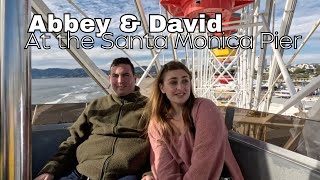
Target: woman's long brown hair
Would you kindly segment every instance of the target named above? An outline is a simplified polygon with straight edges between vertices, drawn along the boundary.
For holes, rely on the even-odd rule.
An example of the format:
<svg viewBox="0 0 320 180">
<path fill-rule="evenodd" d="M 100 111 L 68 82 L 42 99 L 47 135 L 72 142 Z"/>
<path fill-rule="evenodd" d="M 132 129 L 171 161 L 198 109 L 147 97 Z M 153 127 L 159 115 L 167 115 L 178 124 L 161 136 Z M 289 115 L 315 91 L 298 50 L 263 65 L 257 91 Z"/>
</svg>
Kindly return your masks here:
<svg viewBox="0 0 320 180">
<path fill-rule="evenodd" d="M 146 127 L 153 121 L 161 126 L 161 131 L 162 135 L 166 137 L 171 136 L 175 134 L 173 127 L 168 122 L 169 119 L 171 119 L 169 112 L 172 107 L 170 102 L 166 95 L 161 92 L 160 88 L 160 84 L 163 85 L 164 79 L 167 72 L 174 70 L 184 70 L 189 76 L 191 83 L 192 76 L 190 72 L 186 66 L 182 63 L 177 61 L 171 61 L 164 65 L 154 82 L 153 86 L 153 90 L 150 98 L 147 104 L 146 109 L 147 118 L 149 119 L 148 123 Z M 186 127 L 193 133 L 195 129 L 191 113 L 192 109 L 195 99 L 195 97 L 192 91 L 192 87 L 190 85 L 190 96 L 186 102 L 182 114 L 184 123 Z"/>
</svg>

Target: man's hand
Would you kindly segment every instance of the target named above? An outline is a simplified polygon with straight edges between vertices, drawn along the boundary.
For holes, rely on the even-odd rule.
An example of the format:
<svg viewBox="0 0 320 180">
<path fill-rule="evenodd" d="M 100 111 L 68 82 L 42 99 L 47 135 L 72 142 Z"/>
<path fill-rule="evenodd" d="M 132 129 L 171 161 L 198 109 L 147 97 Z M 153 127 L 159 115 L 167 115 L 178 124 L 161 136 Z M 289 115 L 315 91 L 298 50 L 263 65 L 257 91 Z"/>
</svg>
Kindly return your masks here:
<svg viewBox="0 0 320 180">
<path fill-rule="evenodd" d="M 53 180 L 54 179 L 54 175 L 53 175 L 49 173 L 45 173 L 38 176 L 38 177 L 33 180 Z"/>
<path fill-rule="evenodd" d="M 145 175 L 147 176 L 143 176 L 141 180 L 154 180 L 154 177 L 150 175 Z"/>
</svg>

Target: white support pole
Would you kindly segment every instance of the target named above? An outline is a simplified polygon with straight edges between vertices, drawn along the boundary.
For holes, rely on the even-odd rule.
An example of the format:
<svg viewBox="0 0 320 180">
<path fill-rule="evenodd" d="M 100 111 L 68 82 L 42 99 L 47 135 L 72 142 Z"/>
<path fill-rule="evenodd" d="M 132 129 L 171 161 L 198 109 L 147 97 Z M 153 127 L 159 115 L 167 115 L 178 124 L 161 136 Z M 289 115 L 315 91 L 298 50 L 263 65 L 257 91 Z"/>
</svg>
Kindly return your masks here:
<svg viewBox="0 0 320 180">
<path fill-rule="evenodd" d="M 193 86 L 193 90 L 195 91 L 192 91 L 196 94 L 197 94 L 196 90 L 197 86 L 197 82 L 196 84 L 197 81 L 196 81 L 198 77 L 196 76 L 196 72 L 197 70 L 195 64 L 196 66 L 195 61 L 195 49 L 192 49 L 192 70 L 193 84 L 192 82 Z"/>
<path fill-rule="evenodd" d="M 246 91 L 246 99 L 245 108 L 247 109 L 251 109 L 251 101 L 250 92 L 251 90 L 249 85 L 252 80 L 251 72 L 250 74 L 252 68 L 251 64 L 251 50 L 250 48 L 246 50 L 245 58 L 246 62 L 246 79 L 245 83 Z M 253 17 L 250 12 L 251 11 L 253 6 L 252 5 L 248 5 L 246 8 L 246 19 L 248 19 L 251 21 L 253 21 Z M 245 29 L 246 31 L 245 35 L 252 36 L 252 28 L 254 27 L 248 27 Z M 249 42 L 246 38 L 246 44 L 250 43 Z"/>
<path fill-rule="evenodd" d="M 271 44 L 271 48 L 273 49 L 274 55 L 279 67 L 282 74 L 285 82 L 287 86 L 291 96 L 293 96 L 296 92 L 295 88 L 292 82 L 289 74 L 284 63 L 281 55 L 278 49 L 275 48 L 275 44 L 274 40 Z M 299 109 L 303 109 L 302 104 L 303 103 L 299 103 Z M 266 26 L 266 21 L 264 17 L 262 17 L 262 19 Z M 270 30 L 267 26 L 267 31 L 271 32 L 270 31 Z"/>
<path fill-rule="evenodd" d="M 270 63 L 269 70 L 268 75 L 269 73 L 268 84 L 268 90 L 270 93 L 271 94 L 267 94 L 267 100 L 266 100 L 264 105 L 264 109 L 266 112 L 269 108 L 271 101 L 273 89 L 272 82 L 273 84 L 273 79 L 275 75 L 276 72 L 277 74 L 277 65 L 276 61 L 274 57 L 275 56 L 273 53 L 273 57 L 270 58 Z"/>
<path fill-rule="evenodd" d="M 197 81 L 198 75 L 196 74 L 197 70 L 195 59 L 195 50 L 194 48 L 189 50 L 191 51 L 192 70 L 193 84 L 192 82 L 194 93 L 197 94 L 198 94 L 197 89 L 198 86 Z M 193 37 L 193 34 L 191 34 L 191 37 Z"/>
<path fill-rule="evenodd" d="M 240 72 L 242 76 L 241 77 L 241 104 L 240 108 L 245 108 L 246 102 L 246 97 L 245 99 L 246 93 L 246 84 L 245 86 L 246 80 L 246 65 L 245 61 L 246 57 L 246 50 L 243 50 L 243 52 L 240 57 L 240 67 L 241 71 Z M 244 28 L 240 28 L 238 31 L 239 36 L 240 35 L 243 35 L 245 30 Z M 246 19 L 245 12 L 245 11 L 246 10 L 242 9 L 241 17 L 242 19 Z"/>
<path fill-rule="evenodd" d="M 301 90 L 295 94 L 283 104 L 282 108 L 278 109 L 275 113 L 276 114 L 269 114 L 267 117 L 263 118 L 263 122 L 261 123 L 264 123 L 268 121 L 277 114 L 281 114 L 288 110 L 291 107 L 300 102 L 302 98 L 306 97 L 308 95 L 316 89 L 319 88 L 320 80 L 320 76 L 317 76 L 307 85 Z M 316 108 L 318 108 L 317 106 Z"/>
<path fill-rule="evenodd" d="M 175 44 L 174 35 L 175 34 L 171 33 L 170 32 L 169 37 L 171 45 L 171 47 L 173 58 L 174 61 L 178 61 L 178 57 L 176 49 L 174 47 Z M 171 17 L 171 15 L 167 12 L 169 11 L 165 11 L 166 13 L 166 19 L 170 19 Z"/>
<path fill-rule="evenodd" d="M 67 50 L 74 58 L 79 64 L 96 83 L 103 89 L 106 94 L 110 93 L 108 89 L 110 84 L 108 76 L 99 68 L 98 68 L 83 50 L 76 47 L 74 43 L 72 43 L 71 42 L 69 50 L 67 47 Z M 38 14 L 41 14 L 44 21 L 47 25 L 48 20 L 47 18 L 47 14 L 52 13 L 52 12 L 46 5 L 42 0 L 33 0 L 31 3 L 33 11 Z M 62 38 L 62 43 L 67 44 L 67 40 L 66 38 Z M 57 33 L 52 32 L 52 35 L 53 33 L 55 37 L 57 37 Z"/>
<path fill-rule="evenodd" d="M 202 72 L 202 57 L 201 59 L 202 52 L 203 51 L 199 50 L 197 52 L 198 59 L 197 57 L 198 65 L 198 73 L 197 71 L 198 77 L 198 82 L 199 86 L 197 86 L 202 88 L 202 77 L 203 79 Z M 202 93 L 202 89 L 200 89 L 201 95 Z"/>
<path fill-rule="evenodd" d="M 320 24 L 320 18 L 315 24 L 314 26 L 308 34 L 307 37 L 303 40 L 301 44 L 297 50 L 290 59 L 287 63 L 286 67 L 291 64 L 291 63 L 294 59 L 296 56 L 304 46 L 311 36 L 319 26 Z M 268 90 L 264 96 L 259 103 L 258 106 L 255 107 L 254 110 L 257 110 L 262 102 L 266 97 L 268 94 L 272 92 L 271 89 L 268 89 Z M 283 74 L 279 74 L 278 76 L 273 83 L 272 86 L 273 87 L 278 80 L 282 75 Z"/>
<path fill-rule="evenodd" d="M 281 24 L 280 30 L 278 34 L 279 37 L 281 37 L 285 35 L 288 35 L 291 25 L 293 17 L 297 2 L 297 0 L 287 0 L 286 3 Z M 268 84 L 270 85 L 268 86 L 271 90 L 271 93 L 273 88 L 271 86 L 274 81 L 276 77 L 279 73 L 279 69 L 277 65 L 276 64 L 273 66 L 271 66 L 270 71 L 274 73 L 270 74 Z M 267 97 L 266 104 L 269 107 L 272 97 L 272 96 L 270 93 Z M 285 49 L 279 48 L 278 53 L 282 58 L 284 50 Z M 272 60 L 272 62 L 276 62 L 275 61 L 276 56 L 274 56 Z M 299 107 L 300 111 L 302 110 L 302 106 Z M 287 84 L 287 86 L 291 86 L 289 85 Z M 270 30 L 267 31 L 271 32 Z"/>
<path fill-rule="evenodd" d="M 190 69 L 191 68 L 190 65 L 191 64 L 189 58 L 189 52 L 187 46 L 185 46 L 185 59 L 187 68 Z"/>
<path fill-rule="evenodd" d="M 136 85 L 139 86 L 140 86 L 141 83 L 145 78 L 151 69 L 153 65 L 157 59 L 161 51 L 157 53 L 153 58 L 149 64 L 146 70 L 141 77 Z"/>
<path fill-rule="evenodd" d="M 295 94 L 288 100 L 283 104 L 283 108 L 279 109 L 276 113 L 277 114 L 281 114 L 283 113 L 291 107 L 300 102 L 301 102 L 301 99 L 308 95 L 316 89 L 320 87 L 320 76 L 317 76 L 307 85 L 301 90 Z"/>
<path fill-rule="evenodd" d="M 255 63 L 256 59 L 255 58 L 256 54 L 256 50 L 257 42 L 255 39 L 253 42 L 253 47 L 251 51 L 251 57 L 249 53 L 251 63 L 250 76 L 249 87 L 248 85 L 249 90 L 250 108 L 251 109 L 252 109 L 253 103 L 252 98 L 253 100 L 253 85 L 254 77 L 255 67 Z M 253 6 L 253 12 L 254 10 L 253 17 L 253 23 L 259 22 L 258 21 L 258 16 L 259 12 L 260 0 L 256 0 Z M 258 29 L 255 25 L 252 29 L 252 36 L 255 36 L 257 33 Z M 261 86 L 259 87 L 258 87 L 256 83 L 256 88 L 259 88 L 260 90 Z"/>
<path fill-rule="evenodd" d="M 141 0 L 134 0 L 136 7 L 138 13 L 143 26 L 144 33 L 147 34 L 149 33 L 148 28 L 149 30 L 147 20 L 145 16 L 144 10 L 142 5 Z M 155 59 L 155 64 L 157 72 L 159 72 L 161 68 L 161 67 L 160 63 L 158 59 Z M 155 57 L 157 54 L 156 50 L 153 48 L 150 49 L 152 56 L 153 57 Z M 154 45 L 154 43 L 149 37 L 148 40 L 149 44 Z"/>
<path fill-rule="evenodd" d="M 240 70 L 241 78 L 241 87 L 240 85 L 241 89 L 241 104 L 240 108 L 245 108 L 245 87 L 246 89 L 245 84 L 246 70 L 244 66 L 245 66 L 244 63 L 244 57 L 243 53 L 245 53 L 244 49 L 242 55 L 240 59 L 240 64 L 239 64 L 241 71 Z"/>
<path fill-rule="evenodd" d="M 208 53 L 209 54 L 207 50 L 208 49 L 204 49 L 204 53 L 205 59 L 204 57 L 205 63 L 205 75 L 204 73 L 205 77 L 205 84 L 207 84 L 209 80 L 209 66 L 208 65 L 210 64 L 208 64 L 210 60 L 208 57 Z"/>
<path fill-rule="evenodd" d="M 263 74 L 264 64 L 265 66 L 266 56 L 267 46 L 265 43 L 262 48 L 261 46 L 260 53 L 257 68 L 257 76 L 255 93 L 254 100 L 254 107 L 257 107 L 260 100 L 261 92 L 261 87 Z M 266 27 L 269 27 L 270 25 L 271 17 L 272 7 L 274 0 L 267 0 L 265 6 L 265 13 L 262 15 L 267 19 L 267 23 Z M 265 30 L 265 26 L 264 29 L 262 30 Z M 258 33 L 260 33 L 259 31 Z"/>
</svg>

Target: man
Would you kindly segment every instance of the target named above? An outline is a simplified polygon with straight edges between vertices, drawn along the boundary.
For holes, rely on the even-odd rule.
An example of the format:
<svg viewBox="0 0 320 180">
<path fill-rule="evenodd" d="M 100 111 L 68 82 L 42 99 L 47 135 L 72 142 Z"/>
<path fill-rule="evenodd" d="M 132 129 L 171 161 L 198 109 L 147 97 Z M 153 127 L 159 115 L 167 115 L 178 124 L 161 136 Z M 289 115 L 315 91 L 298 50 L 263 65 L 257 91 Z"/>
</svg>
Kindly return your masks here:
<svg viewBox="0 0 320 180">
<path fill-rule="evenodd" d="M 149 159 L 149 144 L 142 134 L 146 123 L 146 119 L 142 117 L 144 107 L 147 101 L 146 97 L 141 95 L 139 91 L 139 87 L 135 86 L 136 79 L 133 66 L 128 58 L 117 58 L 111 64 L 109 77 L 114 94 L 109 95 L 95 100 L 88 105 L 78 119 L 70 128 L 70 137 L 60 145 L 58 153 L 48 162 L 40 172 L 36 180 L 69 179 L 81 180 L 84 179 L 91 179 L 95 180 L 102 179 L 137 179 L 145 172 L 150 170 L 148 165 Z"/>
</svg>

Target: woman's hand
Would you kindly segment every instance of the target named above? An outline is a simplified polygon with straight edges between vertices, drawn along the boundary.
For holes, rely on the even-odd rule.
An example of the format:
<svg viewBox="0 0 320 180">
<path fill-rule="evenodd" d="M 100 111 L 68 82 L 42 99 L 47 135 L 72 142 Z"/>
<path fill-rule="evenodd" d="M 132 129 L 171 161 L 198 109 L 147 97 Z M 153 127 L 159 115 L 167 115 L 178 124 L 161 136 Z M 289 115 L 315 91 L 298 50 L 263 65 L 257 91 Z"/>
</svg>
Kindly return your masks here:
<svg viewBox="0 0 320 180">
<path fill-rule="evenodd" d="M 149 175 L 147 175 L 141 178 L 143 179 L 140 180 L 154 180 L 153 176 Z"/>
<path fill-rule="evenodd" d="M 44 173 L 40 175 L 36 178 L 33 180 L 53 180 L 54 179 L 54 175 L 53 175 L 49 173 Z"/>
</svg>

